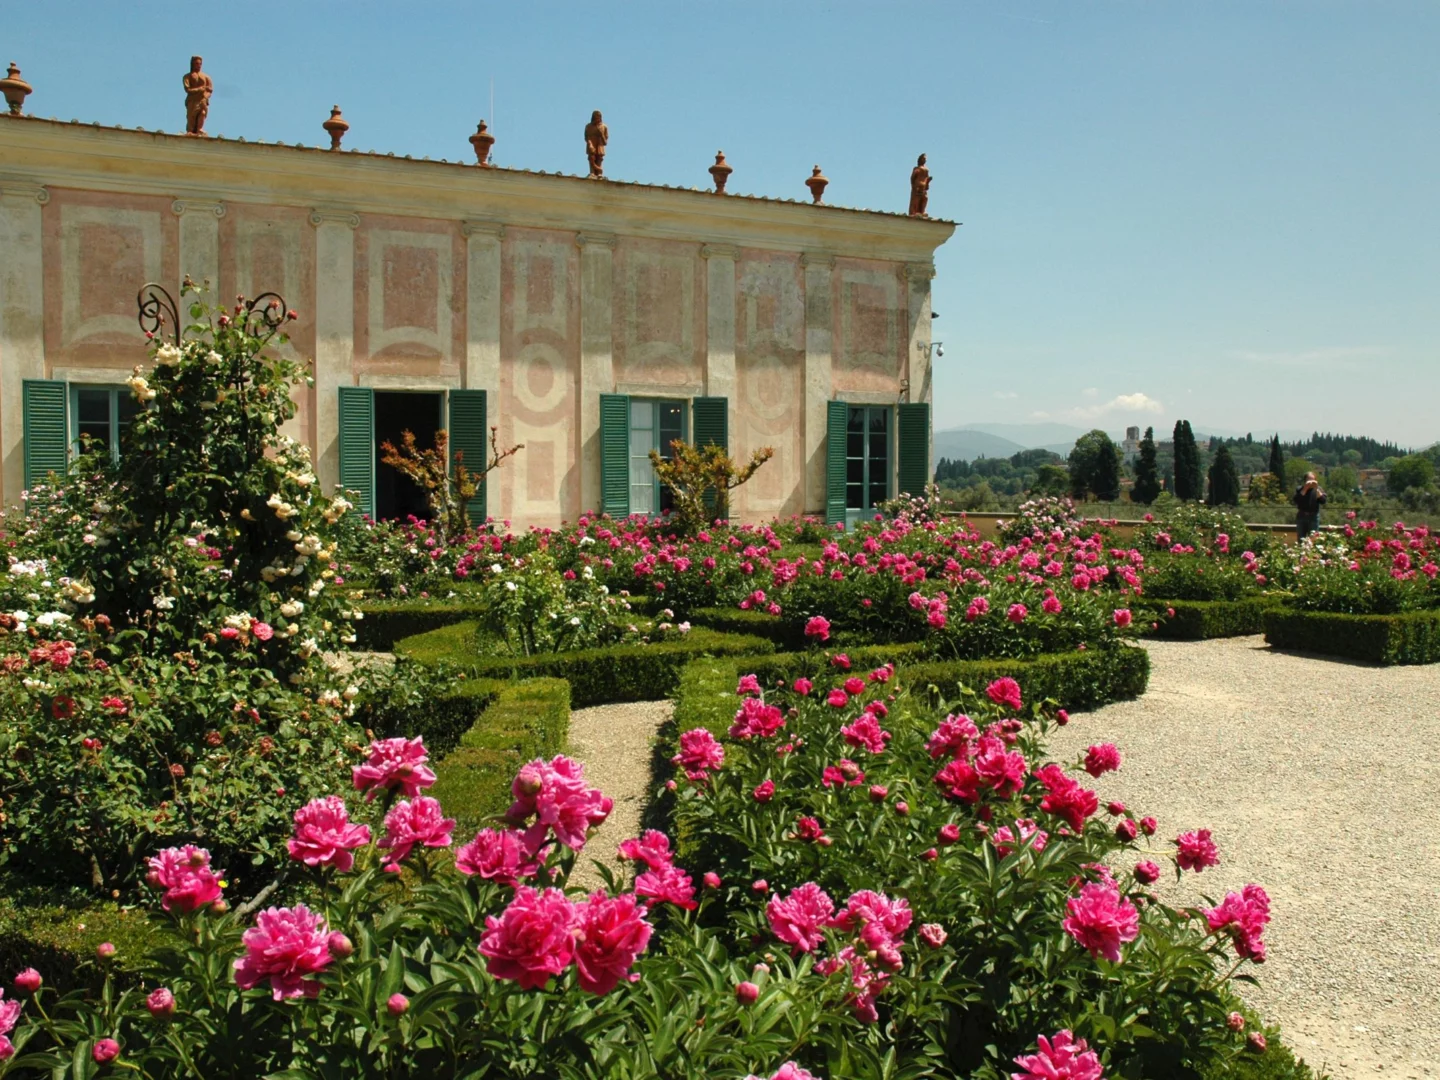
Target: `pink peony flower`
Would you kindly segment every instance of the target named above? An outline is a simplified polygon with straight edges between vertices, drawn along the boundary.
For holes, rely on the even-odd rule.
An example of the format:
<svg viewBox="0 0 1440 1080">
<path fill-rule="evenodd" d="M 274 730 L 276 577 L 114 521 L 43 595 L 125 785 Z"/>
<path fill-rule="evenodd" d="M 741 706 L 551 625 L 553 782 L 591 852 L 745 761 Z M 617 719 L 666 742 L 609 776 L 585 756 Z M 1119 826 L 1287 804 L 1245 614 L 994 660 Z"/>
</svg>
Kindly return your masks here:
<svg viewBox="0 0 1440 1080">
<path fill-rule="evenodd" d="M 1132 624 L 1132 612 L 1128 609 L 1116 609 L 1113 613 L 1113 617 L 1114 625 L 1119 628 L 1125 628 Z"/>
<path fill-rule="evenodd" d="M 158 1019 L 168 1018 L 175 1013 L 176 1006 L 173 994 L 168 988 L 159 987 L 146 996 L 145 1006 L 152 1016 Z"/>
<path fill-rule="evenodd" d="M 388 1014 L 393 1017 L 399 1017 L 408 1011 L 410 1004 L 408 997 L 400 993 L 394 993 L 387 1000 L 386 1006 Z"/>
<path fill-rule="evenodd" d="M 712 871 L 708 871 L 703 874 L 702 879 L 703 884 L 706 888 L 711 889 L 719 888 L 721 884 L 721 880 L 718 874 Z"/>
<path fill-rule="evenodd" d="M 818 884 L 809 882 L 795 888 L 787 897 L 773 896 L 767 904 L 766 913 L 772 932 L 782 941 L 792 945 L 795 953 L 812 951 L 824 941 L 823 928 L 834 913 L 834 903 Z"/>
<path fill-rule="evenodd" d="M 1014 852 L 1018 838 L 1020 845 L 1027 846 L 1036 852 L 1043 852 L 1048 844 L 1049 835 L 1046 831 L 1039 829 L 1033 820 L 1026 818 L 1016 820 L 1014 831 L 1008 825 L 997 828 L 991 835 L 991 840 L 1000 856 L 1004 859 Z"/>
<path fill-rule="evenodd" d="M 922 941 L 931 948 L 941 948 L 949 937 L 947 932 L 939 923 L 924 923 L 918 929 L 917 934 Z"/>
<path fill-rule="evenodd" d="M 457 849 L 455 856 L 456 870 L 467 876 L 474 876 L 513 887 L 522 879 L 532 878 L 539 872 L 542 855 L 529 847 L 522 832 L 513 829 L 499 830 L 487 828 L 479 831 L 471 841 Z"/>
<path fill-rule="evenodd" d="M 1023 754 L 1018 751 L 1007 751 L 1005 741 L 992 735 L 985 735 L 979 741 L 978 752 L 974 760 L 974 768 L 981 781 L 993 788 L 1000 797 L 1006 798 L 1018 792 L 1023 786 L 1028 767 Z"/>
<path fill-rule="evenodd" d="M 828 694 L 826 700 L 827 704 L 832 707 L 837 709 L 846 707 L 849 702 L 849 697 L 843 689 L 839 688 L 834 688 Z"/>
<path fill-rule="evenodd" d="M 153 887 L 165 889 L 161 906 L 168 912 L 188 913 L 221 899 L 220 873 L 211 869 L 209 851 L 191 845 L 163 850 L 148 860 L 147 880 Z"/>
<path fill-rule="evenodd" d="M 773 799 L 775 788 L 774 780 L 766 779 L 754 789 L 753 794 L 755 801 L 761 803 L 768 803 Z"/>
<path fill-rule="evenodd" d="M 927 743 L 927 748 L 932 759 L 936 759 L 947 755 L 954 758 L 967 758 L 973 754 L 973 740 L 978 739 L 979 731 L 969 717 L 962 714 L 955 714 L 947 717 L 931 735 Z"/>
<path fill-rule="evenodd" d="M 618 853 L 621 859 L 634 862 L 643 862 L 649 870 L 662 870 L 673 865 L 673 855 L 667 835 L 657 830 L 647 830 L 641 838 L 624 840 L 619 846 Z"/>
<path fill-rule="evenodd" d="M 630 968 L 647 946 L 654 929 L 644 918 L 644 910 L 631 893 L 609 898 L 604 890 L 596 890 L 584 904 L 577 905 L 575 959 L 578 983 L 587 993 L 606 995 L 623 979 L 631 979 Z"/>
<path fill-rule="evenodd" d="M 796 838 L 803 841 L 817 841 L 824 836 L 823 828 L 816 818 L 808 816 L 800 816 L 796 822 Z"/>
<path fill-rule="evenodd" d="M 336 795 L 314 799 L 294 814 L 295 832 L 287 843 L 289 853 L 292 858 L 309 866 L 329 866 L 346 873 L 352 868 L 354 859 L 352 851 L 370 842 L 371 834 L 367 825 L 350 823 L 345 801 Z"/>
<path fill-rule="evenodd" d="M 249 990 L 268 978 L 274 1000 L 300 996 L 315 997 L 321 985 L 312 978 L 325 970 L 333 960 L 328 948 L 329 929 L 320 915 L 299 904 L 292 908 L 270 908 L 258 913 L 255 926 L 245 931 L 242 939 L 247 949 L 246 955 L 234 962 L 235 981 L 241 989 Z"/>
<path fill-rule="evenodd" d="M 796 679 L 793 685 L 794 692 L 802 696 L 808 696 L 813 688 L 813 683 L 807 678 L 802 677 Z"/>
<path fill-rule="evenodd" d="M 706 779 L 709 771 L 718 771 L 724 764 L 724 749 L 707 729 L 699 728 L 682 733 L 679 740 L 679 751 L 671 760 L 672 764 L 681 767 L 689 780 L 700 781 Z"/>
<path fill-rule="evenodd" d="M 1047 791 L 1041 802 L 1041 809 L 1064 819 L 1073 831 L 1079 832 L 1083 830 L 1086 819 L 1098 810 L 1099 800 L 1095 792 L 1082 787 L 1065 773 L 1059 765 L 1051 764 L 1038 769 L 1035 774 Z"/>
<path fill-rule="evenodd" d="M 1134 868 L 1134 876 L 1139 884 L 1153 884 L 1160 876 L 1160 867 L 1152 861 L 1146 860 L 1136 864 Z"/>
<path fill-rule="evenodd" d="M 550 888 L 540 892 L 528 886 L 518 886 L 512 900 L 499 917 L 487 916 L 479 951 L 486 959 L 487 972 L 493 977 L 517 982 L 522 989 L 537 990 L 567 968 L 575 956 L 576 930 L 580 915 L 561 890 Z"/>
<path fill-rule="evenodd" d="M 1039 1053 L 1019 1056 L 1014 1060 L 1024 1071 L 1011 1074 L 1011 1080 L 1102 1080 L 1103 1069 L 1096 1053 L 1089 1050 L 1085 1039 L 1075 1040 L 1068 1029 L 1057 1032 L 1051 1040 L 1041 1036 L 1037 1039 Z"/>
<path fill-rule="evenodd" d="M 890 732 L 883 730 L 873 713 L 865 712 L 851 724 L 840 728 L 841 734 L 848 745 L 863 749 L 872 754 L 883 753 L 892 736 Z"/>
<path fill-rule="evenodd" d="M 536 759 L 521 768 L 512 785 L 515 800 L 505 815 L 511 825 L 519 825 L 533 816 L 536 820 L 525 832 L 526 843 L 535 851 L 541 847 L 548 832 L 552 831 L 559 842 L 577 851 L 584 846 L 589 829 L 604 823 L 614 803 L 597 789 L 585 787 L 583 765 L 563 755 L 557 755 L 549 763 Z"/>
<path fill-rule="evenodd" d="M 857 696 L 863 693 L 865 689 L 865 680 L 854 676 L 844 681 L 843 688 L 848 695 L 852 696 Z"/>
<path fill-rule="evenodd" d="M 42 975 L 35 969 L 31 967 L 23 970 L 14 977 L 14 985 L 21 991 L 28 994 L 33 994 L 39 989 L 43 982 Z"/>
<path fill-rule="evenodd" d="M 1082 886 L 1079 896 L 1067 900 L 1068 917 L 1062 922 L 1062 928 L 1093 955 L 1117 962 L 1120 958 L 1120 944 L 1136 939 L 1139 931 L 1139 914 L 1133 904 L 1121 896 L 1116 886 L 1108 882 L 1092 883 Z"/>
<path fill-rule="evenodd" d="M 764 704 L 759 698 L 746 698 L 737 712 L 729 731 L 729 737 L 742 740 L 771 737 L 785 725 L 784 715 L 778 706 Z"/>
<path fill-rule="evenodd" d="M 819 1080 L 808 1071 L 791 1062 L 782 1065 L 768 1080 Z M 766 1079 L 751 1074 L 745 1080 L 764 1080 Z"/>
<path fill-rule="evenodd" d="M 0 1000 L 0 1037 L 8 1036 L 15 1027 L 24 1004 L 18 1000 L 12 999 L 10 1000 Z M 3 990 L 0 990 L 0 999 L 3 999 Z M 5 1041 L 8 1046 L 8 1038 Z"/>
<path fill-rule="evenodd" d="M 1007 619 L 1013 623 L 1020 623 L 1024 621 L 1028 615 L 1028 611 L 1025 605 L 1021 603 L 1014 603 L 1007 609 Z"/>
<path fill-rule="evenodd" d="M 1177 846 L 1176 860 L 1182 870 L 1192 870 L 1198 873 L 1209 867 L 1217 865 L 1219 861 L 1218 849 L 1211 837 L 1211 831 L 1207 829 L 1183 833 L 1174 840 Z"/>
<path fill-rule="evenodd" d="M 694 899 L 695 887 L 689 874 L 674 865 L 667 865 L 657 869 L 645 871 L 636 877 L 635 892 L 649 901 L 649 906 L 661 902 L 667 902 L 686 910 L 693 910 L 698 906 Z"/>
<path fill-rule="evenodd" d="M 992 702 L 1006 707 L 1017 712 L 1022 706 L 1022 698 L 1020 685 L 1013 678 L 1003 677 L 992 682 L 987 686 L 986 692 Z"/>
<path fill-rule="evenodd" d="M 1118 750 L 1112 743 L 1099 744 L 1088 747 L 1084 763 L 1085 771 L 1092 776 L 1097 778 L 1107 772 L 1117 770 L 1121 763 L 1121 756 Z"/>
<path fill-rule="evenodd" d="M 861 890 L 851 895 L 845 906 L 830 922 L 831 927 L 859 935 L 869 950 L 879 950 L 881 962 L 892 969 L 899 967 L 898 947 L 913 918 L 908 902 L 903 898 L 892 900 L 883 894 L 870 890 Z"/>
<path fill-rule="evenodd" d="M 830 633 L 830 622 L 822 616 L 817 615 L 810 618 L 807 622 L 805 628 L 805 636 L 815 639 L 822 643 L 829 639 Z"/>
<path fill-rule="evenodd" d="M 1220 905 L 1204 911 L 1211 932 L 1229 931 L 1238 956 L 1260 963 L 1265 961 L 1266 949 L 1262 937 L 1265 925 L 1270 921 L 1270 901 L 1264 889 L 1254 884 L 1247 884 L 1241 893 L 1228 893 Z"/>
<path fill-rule="evenodd" d="M 966 761 L 955 759 L 946 764 L 934 777 L 934 782 L 942 788 L 946 797 L 973 804 L 978 802 L 980 779 L 978 772 Z"/>
<path fill-rule="evenodd" d="M 372 741 L 367 762 L 352 769 L 353 784 L 356 790 L 366 792 L 366 798 L 369 802 L 382 790 L 398 790 L 403 797 L 412 798 L 435 782 L 435 774 L 426 764 L 428 757 L 421 736 L 411 740 L 399 737 Z"/>
<path fill-rule="evenodd" d="M 752 674 L 748 674 L 741 677 L 739 681 L 735 693 L 740 696 L 759 696 L 762 692 L 756 675 Z"/>
<path fill-rule="evenodd" d="M 400 800 L 386 815 L 384 821 L 386 833 L 377 846 L 389 851 L 386 861 L 388 869 L 397 868 L 417 843 L 426 847 L 447 847 L 451 845 L 455 821 L 444 817 L 439 801 L 427 796 L 419 796 L 412 801 Z"/>
<path fill-rule="evenodd" d="M 1052 593 L 1045 597 L 1042 603 L 1042 611 L 1048 614 L 1058 614 L 1062 612 L 1063 608 L 1062 602 Z"/>
<path fill-rule="evenodd" d="M 96 1063 L 103 1064 L 110 1062 L 119 1056 L 121 1048 L 117 1041 L 108 1037 L 97 1040 L 92 1049 L 92 1058 Z"/>
</svg>

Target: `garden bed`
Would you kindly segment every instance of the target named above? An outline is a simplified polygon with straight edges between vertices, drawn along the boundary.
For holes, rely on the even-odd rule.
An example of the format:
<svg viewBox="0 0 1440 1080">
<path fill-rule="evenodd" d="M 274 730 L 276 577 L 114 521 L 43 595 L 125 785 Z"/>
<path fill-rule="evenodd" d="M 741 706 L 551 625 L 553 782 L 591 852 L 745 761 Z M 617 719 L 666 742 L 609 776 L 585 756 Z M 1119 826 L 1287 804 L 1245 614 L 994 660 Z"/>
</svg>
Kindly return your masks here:
<svg viewBox="0 0 1440 1080">
<path fill-rule="evenodd" d="M 1172 640 L 1202 640 L 1250 635 L 1262 633 L 1264 614 L 1278 605 L 1278 601 L 1269 597 L 1259 596 L 1235 600 L 1157 600 L 1147 597 L 1143 603 L 1137 604 L 1136 619 L 1141 625 L 1150 624 L 1144 636 Z"/>
<path fill-rule="evenodd" d="M 1440 611 L 1422 611 L 1385 615 L 1361 615 L 1280 608 L 1267 611 L 1262 618 L 1266 642 L 1275 647 L 1369 662 L 1384 665 L 1410 665 L 1440 662 Z"/>
</svg>

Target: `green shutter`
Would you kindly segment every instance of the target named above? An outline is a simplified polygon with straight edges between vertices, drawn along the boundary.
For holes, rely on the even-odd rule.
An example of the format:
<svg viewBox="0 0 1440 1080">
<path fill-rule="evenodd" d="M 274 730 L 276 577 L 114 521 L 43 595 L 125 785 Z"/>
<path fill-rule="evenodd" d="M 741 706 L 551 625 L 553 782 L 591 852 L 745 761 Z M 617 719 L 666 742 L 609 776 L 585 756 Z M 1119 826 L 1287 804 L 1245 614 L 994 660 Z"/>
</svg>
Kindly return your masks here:
<svg viewBox="0 0 1440 1080">
<path fill-rule="evenodd" d="M 931 479 L 930 462 L 931 433 L 930 428 L 930 405 L 926 403 L 902 403 L 897 406 L 898 452 L 898 472 L 899 494 L 922 496 Z"/>
<path fill-rule="evenodd" d="M 357 508 L 365 514 L 373 516 L 375 511 L 374 394 L 370 388 L 343 386 L 339 388 L 339 469 L 341 487 L 357 495 Z"/>
<path fill-rule="evenodd" d="M 601 393 L 600 400 L 601 511 L 616 519 L 628 517 L 629 511 L 629 395 Z"/>
<path fill-rule="evenodd" d="M 844 524 L 846 517 L 846 438 L 848 407 L 844 401 L 833 401 L 827 403 L 826 487 L 825 518 L 827 524 Z"/>
<path fill-rule="evenodd" d="M 27 380 L 22 383 L 24 484 L 28 488 L 44 481 L 49 473 L 65 474 L 68 462 L 68 444 L 66 414 L 66 383 L 58 380 Z"/>
<path fill-rule="evenodd" d="M 485 390 L 450 390 L 449 395 L 449 440 L 453 463 L 457 458 L 473 473 L 483 473 L 488 460 L 487 398 Z M 482 480 L 474 497 L 467 504 L 466 509 L 471 525 L 481 525 L 486 521 L 487 493 L 488 484 Z"/>
<path fill-rule="evenodd" d="M 693 428 L 693 446 L 700 447 L 711 445 L 717 445 L 729 453 L 728 436 L 728 399 L 724 397 L 697 397 L 692 401 Z"/>
</svg>

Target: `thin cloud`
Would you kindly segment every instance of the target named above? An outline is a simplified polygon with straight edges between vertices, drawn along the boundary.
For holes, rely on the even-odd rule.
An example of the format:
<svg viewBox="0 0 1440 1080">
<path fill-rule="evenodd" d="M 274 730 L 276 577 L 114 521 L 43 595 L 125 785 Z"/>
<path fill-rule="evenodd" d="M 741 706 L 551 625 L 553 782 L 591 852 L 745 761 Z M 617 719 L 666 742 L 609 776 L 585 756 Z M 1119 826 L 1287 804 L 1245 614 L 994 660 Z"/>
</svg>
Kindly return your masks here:
<svg viewBox="0 0 1440 1080">
<path fill-rule="evenodd" d="M 1036 420 L 1049 420 L 1051 415 L 1049 412 L 1042 410 L 1038 410 L 1030 412 L 1030 418 Z"/>
<path fill-rule="evenodd" d="M 1081 396 L 1088 399 L 1093 399 L 1099 396 L 1099 389 L 1092 386 L 1081 391 Z"/>
<path fill-rule="evenodd" d="M 1388 350 L 1380 346 L 1334 346 L 1299 350 L 1277 351 L 1249 350 L 1232 350 L 1224 354 L 1229 358 L 1243 363 L 1287 367 L 1359 368 L 1367 362 L 1387 356 Z"/>
<path fill-rule="evenodd" d="M 1163 404 L 1142 392 L 1118 395 L 1106 402 L 1093 405 L 1072 407 L 1068 412 L 1072 417 L 1082 420 L 1091 420 L 1112 413 L 1163 413 Z"/>
</svg>

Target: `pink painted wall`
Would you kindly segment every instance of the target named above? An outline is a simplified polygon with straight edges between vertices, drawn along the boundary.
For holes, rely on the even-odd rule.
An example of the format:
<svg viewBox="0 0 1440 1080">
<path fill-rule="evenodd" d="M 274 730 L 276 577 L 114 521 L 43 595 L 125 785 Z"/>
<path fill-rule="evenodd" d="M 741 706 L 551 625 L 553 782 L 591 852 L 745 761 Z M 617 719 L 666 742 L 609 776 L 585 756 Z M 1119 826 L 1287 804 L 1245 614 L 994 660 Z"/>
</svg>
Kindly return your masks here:
<svg viewBox="0 0 1440 1080">
<path fill-rule="evenodd" d="M 612 354 L 614 375 L 617 387 L 672 388 L 678 395 L 703 385 L 706 344 L 706 266 L 699 256 L 699 244 L 621 239 L 616 244 L 612 259 Z"/>
<path fill-rule="evenodd" d="M 832 278 L 834 323 L 834 343 L 832 385 L 835 397 L 843 397 L 846 392 L 897 394 L 904 371 L 908 341 L 908 303 L 902 267 L 892 263 L 837 258 Z"/>
<path fill-rule="evenodd" d="M 465 349 L 465 306 L 466 268 L 465 245 L 457 223 L 365 214 L 355 236 L 355 366 L 362 383 L 366 375 L 397 375 L 458 378 Z"/>
</svg>

